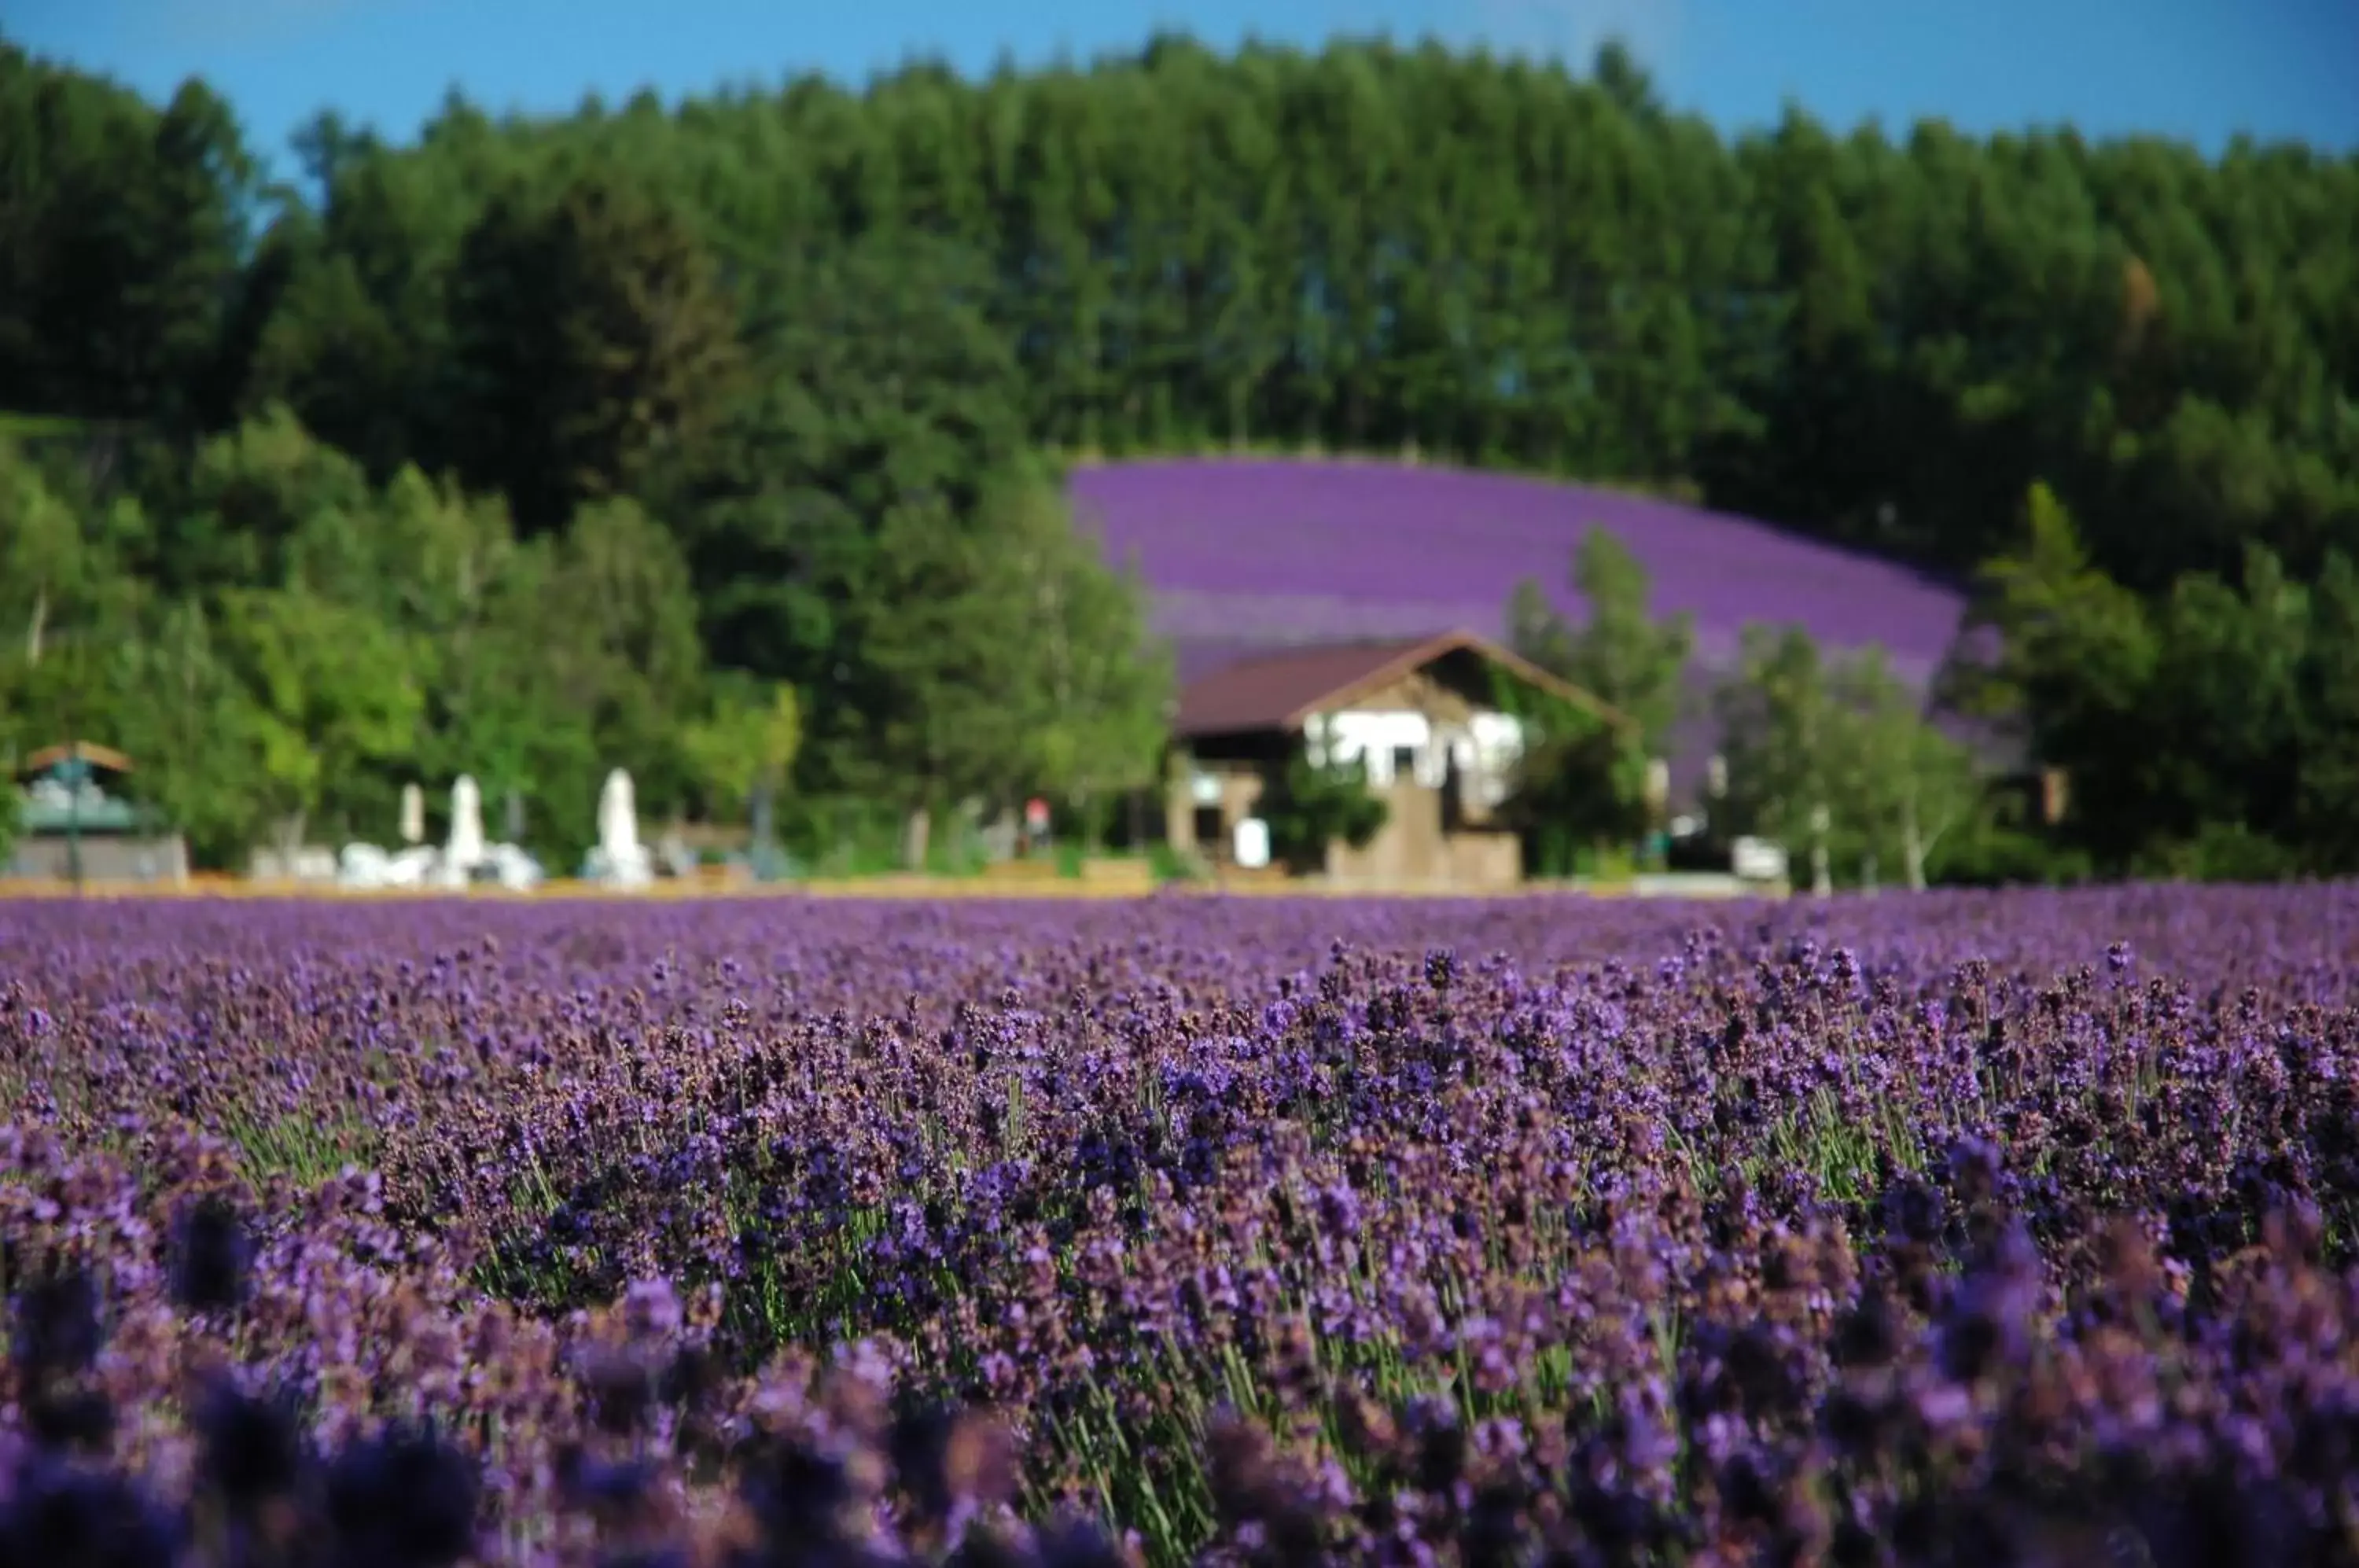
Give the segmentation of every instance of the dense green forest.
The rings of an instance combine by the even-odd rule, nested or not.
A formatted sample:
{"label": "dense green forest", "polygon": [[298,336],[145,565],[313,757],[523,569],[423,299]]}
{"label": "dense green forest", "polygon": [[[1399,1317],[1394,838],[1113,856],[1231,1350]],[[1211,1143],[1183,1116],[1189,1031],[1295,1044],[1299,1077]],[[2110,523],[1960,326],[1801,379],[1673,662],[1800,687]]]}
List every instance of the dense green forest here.
{"label": "dense green forest", "polygon": [[[464,765],[584,830],[601,762],[627,758],[655,810],[728,810],[730,735],[796,704],[795,798],[814,822],[1044,788],[1084,813],[1149,773],[1162,675],[1137,660],[1139,606],[1062,522],[1054,458],[1213,448],[1399,451],[1667,490],[1984,580],[1986,620],[2013,628],[2006,668],[1960,671],[1959,700],[2001,710],[2081,775],[2071,849],[2096,865],[2203,867],[2188,845],[2233,840],[2234,867],[2359,866],[2359,839],[2319,757],[2359,754],[2348,558],[2359,552],[2359,158],[2240,145],[2215,160],[2165,140],[1831,131],[1800,114],[1741,139],[1664,109],[1627,57],[1609,49],[1586,74],[1426,48],[1209,50],[1167,38],[1127,59],[974,80],[913,67],[860,92],[806,79],[777,91],[499,121],[455,100],[408,146],[321,116],[275,184],[216,95],[191,82],[165,105],[6,50],[0,66],[0,408],[16,412],[0,594],[20,727],[107,701],[210,855],[290,813],[385,822],[409,750],[430,778]],[[172,725],[234,736],[243,773],[178,750]],[[2113,619],[2039,636],[2064,593]],[[235,722],[200,703],[238,692]]]}

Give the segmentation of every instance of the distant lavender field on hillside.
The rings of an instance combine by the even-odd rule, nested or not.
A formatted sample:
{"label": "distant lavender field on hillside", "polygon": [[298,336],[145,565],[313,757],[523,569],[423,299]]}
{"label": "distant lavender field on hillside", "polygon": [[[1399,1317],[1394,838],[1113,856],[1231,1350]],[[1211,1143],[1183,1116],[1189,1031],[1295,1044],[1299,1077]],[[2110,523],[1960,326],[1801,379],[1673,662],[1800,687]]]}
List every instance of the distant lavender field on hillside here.
{"label": "distant lavender field on hillside", "polygon": [[1580,535],[1593,523],[1614,533],[1653,574],[1659,611],[1694,614],[1701,661],[1725,667],[1747,621],[1799,622],[1830,648],[1884,648],[1902,678],[1920,686],[1930,679],[1956,631],[1964,604],[1957,590],[1908,569],[1739,518],[1667,502],[1519,476],[1351,461],[1202,459],[1127,463],[1079,469],[1070,483],[1079,510],[1118,561],[1134,561],[1156,599],[1156,628],[1177,644],[1184,679],[1245,652],[1310,640],[1406,637],[1460,628],[1497,636],[1506,599],[1519,580],[1535,577],[1567,612],[1581,610],[1568,578]]}

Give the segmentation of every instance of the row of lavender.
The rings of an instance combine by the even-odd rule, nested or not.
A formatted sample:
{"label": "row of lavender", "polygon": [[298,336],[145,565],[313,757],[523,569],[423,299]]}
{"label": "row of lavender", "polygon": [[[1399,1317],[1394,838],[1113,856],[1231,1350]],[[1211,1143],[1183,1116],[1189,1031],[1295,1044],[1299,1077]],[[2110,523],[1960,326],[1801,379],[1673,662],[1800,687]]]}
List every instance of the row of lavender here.
{"label": "row of lavender", "polygon": [[0,1563],[758,1563],[876,1562],[1965,1563],[2359,1562],[2359,890],[1926,897],[1763,908],[1176,900],[1141,905],[33,906],[0,909],[0,1242],[12,1345],[0,1381]]}

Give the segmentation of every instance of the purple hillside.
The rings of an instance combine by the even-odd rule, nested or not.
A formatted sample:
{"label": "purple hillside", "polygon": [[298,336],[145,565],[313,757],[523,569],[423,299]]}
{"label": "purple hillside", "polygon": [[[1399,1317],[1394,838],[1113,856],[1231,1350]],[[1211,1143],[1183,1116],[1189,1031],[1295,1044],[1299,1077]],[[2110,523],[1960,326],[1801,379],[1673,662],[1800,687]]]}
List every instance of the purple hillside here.
{"label": "purple hillside", "polygon": [[1301,642],[1413,636],[1461,628],[1499,636],[1508,596],[1521,579],[1537,579],[1561,610],[1577,617],[1583,608],[1570,582],[1573,550],[1586,528],[1600,525],[1623,540],[1651,574],[1658,613],[1692,612],[1701,664],[1727,669],[1748,621],[1799,623],[1830,650],[1882,647],[1899,677],[1922,689],[1938,667],[1963,614],[1958,590],[1908,568],[1789,534],[1765,524],[1669,502],[1531,478],[1365,461],[1177,459],[1079,468],[1070,482],[1080,517],[1102,534],[1113,560],[1134,563],[1153,595],[1156,629],[1174,642],[1183,681],[1245,653]]}

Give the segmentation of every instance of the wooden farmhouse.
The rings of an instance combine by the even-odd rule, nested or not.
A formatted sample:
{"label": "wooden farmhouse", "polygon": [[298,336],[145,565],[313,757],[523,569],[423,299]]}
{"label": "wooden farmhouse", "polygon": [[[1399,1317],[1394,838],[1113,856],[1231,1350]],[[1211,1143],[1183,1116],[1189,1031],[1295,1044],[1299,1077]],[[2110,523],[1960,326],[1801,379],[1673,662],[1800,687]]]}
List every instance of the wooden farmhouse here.
{"label": "wooden farmhouse", "polygon": [[1256,804],[1292,755],[1306,749],[1311,761],[1361,762],[1370,789],[1388,808],[1384,824],[1364,848],[1332,843],[1319,870],[1333,882],[1376,887],[1462,888],[1472,893],[1514,887],[1523,878],[1519,838],[1495,820],[1526,743],[1526,724],[1501,702],[1502,683],[1566,701],[1618,722],[1619,716],[1596,699],[1476,634],[1457,632],[1421,639],[1322,645],[1247,658],[1208,673],[1184,686],[1178,703],[1164,826],[1172,847],[1199,855],[1217,870],[1252,864]]}

